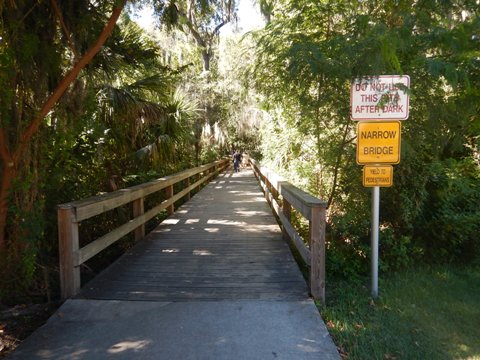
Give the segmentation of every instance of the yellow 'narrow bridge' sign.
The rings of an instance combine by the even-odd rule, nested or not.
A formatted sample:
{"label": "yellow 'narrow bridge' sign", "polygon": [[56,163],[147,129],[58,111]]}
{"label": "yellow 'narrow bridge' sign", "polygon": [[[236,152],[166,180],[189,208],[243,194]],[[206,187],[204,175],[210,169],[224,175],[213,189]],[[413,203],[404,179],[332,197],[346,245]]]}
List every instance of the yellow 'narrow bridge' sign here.
{"label": "yellow 'narrow bridge' sign", "polygon": [[359,122],[357,126],[357,164],[398,164],[400,160],[401,126],[399,121],[394,121],[392,122]]}

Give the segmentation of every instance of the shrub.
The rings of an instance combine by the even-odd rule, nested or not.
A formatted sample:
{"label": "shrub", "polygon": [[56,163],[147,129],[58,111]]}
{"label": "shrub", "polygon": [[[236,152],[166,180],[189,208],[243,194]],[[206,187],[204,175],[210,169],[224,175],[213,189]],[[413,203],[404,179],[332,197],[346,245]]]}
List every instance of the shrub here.
{"label": "shrub", "polygon": [[426,251],[426,255],[439,261],[472,261],[480,256],[480,243],[478,237],[480,230],[480,189],[480,181],[479,170],[476,164],[468,160],[455,161],[450,160],[443,162],[432,163],[431,175],[427,184],[429,191],[429,196],[426,202],[422,216],[417,219],[417,225],[415,229],[415,235],[420,238]]}

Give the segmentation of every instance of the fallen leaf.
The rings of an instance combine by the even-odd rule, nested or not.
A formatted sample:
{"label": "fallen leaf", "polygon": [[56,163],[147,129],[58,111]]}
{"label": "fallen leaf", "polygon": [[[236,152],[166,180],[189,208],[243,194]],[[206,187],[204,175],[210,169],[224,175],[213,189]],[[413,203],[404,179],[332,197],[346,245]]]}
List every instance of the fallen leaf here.
{"label": "fallen leaf", "polygon": [[348,355],[344,349],[345,348],[337,346],[337,349],[342,359],[348,359]]}
{"label": "fallen leaf", "polygon": [[384,356],[385,359],[388,360],[396,360],[397,358],[397,357],[391,354],[387,353],[385,353]]}
{"label": "fallen leaf", "polygon": [[328,328],[335,328],[335,324],[330,320],[329,320],[326,325],[327,325]]}

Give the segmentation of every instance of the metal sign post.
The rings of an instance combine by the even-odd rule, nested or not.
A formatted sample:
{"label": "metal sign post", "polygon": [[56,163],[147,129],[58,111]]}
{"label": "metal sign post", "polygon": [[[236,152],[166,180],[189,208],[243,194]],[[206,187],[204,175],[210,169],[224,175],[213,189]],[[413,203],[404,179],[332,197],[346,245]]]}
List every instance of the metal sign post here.
{"label": "metal sign post", "polygon": [[379,216],[380,194],[380,186],[376,186],[372,188],[372,218],[371,241],[371,282],[371,293],[373,298],[378,298],[378,270],[379,248]]}

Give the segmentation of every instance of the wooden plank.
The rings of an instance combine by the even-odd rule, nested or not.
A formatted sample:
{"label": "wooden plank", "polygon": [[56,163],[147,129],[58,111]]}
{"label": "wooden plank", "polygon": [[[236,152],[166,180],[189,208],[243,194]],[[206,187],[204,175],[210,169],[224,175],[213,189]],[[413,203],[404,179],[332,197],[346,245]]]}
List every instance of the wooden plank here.
{"label": "wooden plank", "polygon": [[114,209],[142,197],[144,198],[151,194],[161,190],[182,180],[184,176],[190,175],[190,171],[184,171],[186,172],[167,177],[161,178],[142,185],[134,186],[126,189],[122,189],[109,193],[70,203],[77,209],[77,221],[82,221],[92,217]]}
{"label": "wooden plank", "polygon": [[79,241],[78,224],[75,220],[75,209],[69,206],[60,206],[57,213],[58,219],[59,253],[61,295],[62,299],[66,299],[77,294],[79,292],[81,284],[80,281],[80,270],[75,261],[74,255],[79,247]]}
{"label": "wooden plank", "polygon": [[[134,218],[140,216],[144,214],[144,198],[139,198],[133,202],[133,216]],[[139,241],[145,237],[145,223],[144,223],[138,227],[134,230],[135,241]]]}
{"label": "wooden plank", "polygon": [[[285,219],[284,221],[288,223],[291,223],[291,206],[289,202],[285,199],[283,199],[283,201],[282,212]],[[287,240],[289,239],[289,235],[287,231],[286,231],[284,227],[283,230],[284,239]]]}
{"label": "wooden plank", "polygon": [[190,187],[191,183],[190,181],[190,177],[189,177],[185,179],[186,183],[186,189],[188,189],[188,191],[186,195],[187,199],[187,201],[191,199],[191,192]]}
{"label": "wooden plank", "polygon": [[282,222],[283,227],[290,237],[300,254],[307,265],[310,265],[311,261],[311,254],[309,249],[305,245],[303,240],[293,227],[287,220],[281,212],[279,216]]}
{"label": "wooden plank", "polygon": [[[174,194],[173,185],[170,185],[165,188],[165,197],[168,199],[172,198]],[[171,215],[174,213],[174,206],[173,201],[167,208],[167,212],[170,216]]]}
{"label": "wooden plank", "polygon": [[233,269],[227,272],[221,272],[215,271],[207,272],[202,270],[202,272],[194,272],[188,273],[176,271],[158,273],[150,271],[150,269],[146,267],[141,269],[136,269],[130,266],[126,269],[120,269],[118,272],[119,278],[128,280],[131,279],[141,279],[145,280],[154,279],[162,279],[166,281],[173,280],[193,280],[197,281],[214,280],[226,281],[232,279],[240,279],[244,280],[251,279],[263,279],[267,280],[275,279],[291,281],[293,279],[298,280],[298,274],[291,271],[291,268],[276,269],[278,268],[259,271],[252,269],[237,270]]}
{"label": "wooden plank", "polygon": [[319,208],[321,207],[326,208],[326,203],[319,199],[288,183],[284,183],[280,191],[281,195],[296,209],[306,218],[311,221],[311,208],[317,207]]}
{"label": "wooden plank", "polygon": [[312,208],[311,241],[311,255],[310,284],[310,288],[312,295],[315,299],[320,300],[325,304],[325,210],[320,208]]}
{"label": "wooden plank", "polygon": [[235,292],[230,289],[218,289],[215,291],[179,291],[175,292],[155,291],[143,292],[123,290],[102,292],[92,291],[89,298],[103,300],[149,301],[193,301],[191,300],[204,301],[235,300],[239,299],[262,300],[282,300],[286,301],[290,300],[295,301],[306,297],[305,292],[300,290],[287,292],[283,291],[269,291],[258,288],[253,289],[247,289]]}

